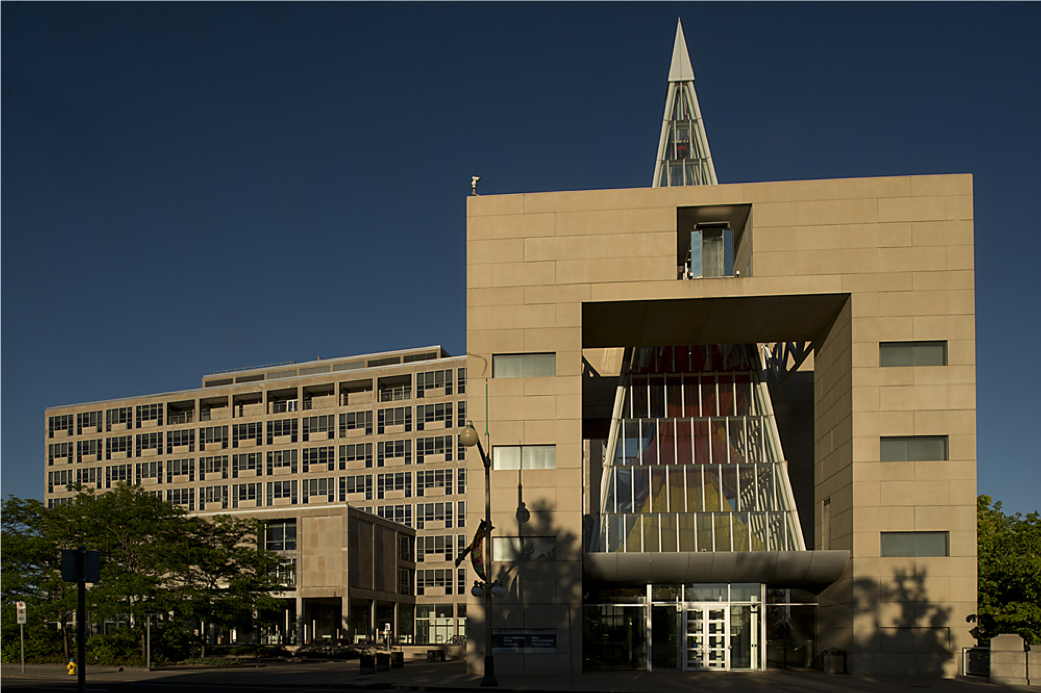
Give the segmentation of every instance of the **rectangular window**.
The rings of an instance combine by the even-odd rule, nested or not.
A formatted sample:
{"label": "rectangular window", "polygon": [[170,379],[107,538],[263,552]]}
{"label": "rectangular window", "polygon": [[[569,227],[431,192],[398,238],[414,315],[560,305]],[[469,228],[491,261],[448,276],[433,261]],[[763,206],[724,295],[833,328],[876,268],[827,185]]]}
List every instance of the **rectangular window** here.
{"label": "rectangular window", "polygon": [[907,436],[905,437],[884,437],[880,439],[880,458],[881,462],[900,461],[942,461],[948,459],[948,436]]}
{"label": "rectangular window", "polygon": [[348,502],[348,495],[360,494],[364,494],[365,500],[372,500],[372,475],[355,475],[353,476],[339,477],[339,496],[340,502]]}
{"label": "rectangular window", "polygon": [[240,447],[240,443],[244,446],[263,445],[263,424],[260,422],[250,422],[252,423],[234,424],[232,427],[232,448]]}
{"label": "rectangular window", "polygon": [[552,536],[546,537],[526,537],[493,537],[493,556],[495,561],[520,561],[543,560],[556,560],[556,537]]}
{"label": "rectangular window", "polygon": [[89,434],[102,432],[102,413],[99,409],[98,411],[86,412],[77,414],[77,434],[81,434],[85,433]]}
{"label": "rectangular window", "polygon": [[289,450],[271,451],[267,451],[267,473],[270,477],[276,474],[296,474],[298,469],[298,450],[294,449]]}
{"label": "rectangular window", "polygon": [[335,437],[335,415],[325,415],[308,417],[303,419],[303,441],[306,442],[312,439],[319,440],[323,440]]}
{"label": "rectangular window", "polygon": [[227,455],[220,455],[218,456],[208,456],[200,458],[199,463],[200,479],[228,479],[228,459]]}
{"label": "rectangular window", "polygon": [[439,535],[437,536],[424,536],[416,538],[417,562],[438,562],[455,560],[455,538],[451,535]]}
{"label": "rectangular window", "polygon": [[279,519],[265,522],[264,543],[265,549],[271,551],[295,551],[297,547],[297,521],[293,519]]}
{"label": "rectangular window", "polygon": [[106,431],[109,432],[128,429],[132,421],[133,411],[132,407],[121,407],[106,410]]}
{"label": "rectangular window", "polygon": [[493,448],[492,461],[493,469],[500,470],[516,470],[555,469],[556,465],[555,445],[530,445],[526,446],[497,446]]}
{"label": "rectangular window", "polygon": [[286,481],[267,482],[267,506],[285,504],[296,505],[298,497],[298,484],[297,480],[284,480]]}
{"label": "rectangular window", "polygon": [[242,483],[232,485],[231,491],[232,501],[232,507],[237,509],[241,503],[245,507],[255,507],[259,498],[261,498],[262,488],[262,483]]}
{"label": "rectangular window", "polygon": [[86,461],[90,462],[99,460],[102,453],[102,441],[98,439],[85,440],[77,441],[77,462],[84,462],[84,457],[88,458]]}
{"label": "rectangular window", "polygon": [[228,509],[228,490],[226,485],[201,487],[199,490],[199,510]]}
{"label": "rectangular window", "polygon": [[54,493],[57,487],[58,492],[72,490],[67,487],[73,483],[73,475],[72,470],[66,469],[62,470],[48,472],[48,493]]}
{"label": "rectangular window", "polygon": [[[176,460],[168,460],[166,464],[167,476],[167,483],[175,483],[175,477],[182,476],[186,476],[189,482],[194,481],[194,475],[195,467],[194,460],[190,459],[178,459]],[[180,479],[176,481],[184,481],[184,479]]]}
{"label": "rectangular window", "polygon": [[458,394],[465,394],[466,374],[466,368],[457,369],[457,376]]}
{"label": "rectangular window", "polygon": [[454,491],[453,476],[453,470],[449,469],[420,471],[416,472],[416,476],[417,496],[440,495],[452,495]]}
{"label": "rectangular window", "polygon": [[182,488],[178,489],[168,489],[166,493],[166,500],[171,504],[184,506],[188,510],[194,510],[195,490],[190,488]]}
{"label": "rectangular window", "polygon": [[72,442],[63,442],[61,443],[52,443],[48,445],[48,464],[53,465],[55,459],[64,460],[65,463],[71,463],[74,446]]}
{"label": "rectangular window", "polygon": [[414,538],[401,534],[398,539],[399,552],[398,555],[399,560],[411,562],[415,562]]}
{"label": "rectangular window", "polygon": [[133,435],[113,437],[106,439],[106,459],[110,460],[128,457],[131,451],[133,443]]}
{"label": "rectangular window", "polygon": [[703,277],[711,277],[734,276],[733,257],[733,232],[728,222],[714,222],[710,223],[697,224],[695,230],[690,231],[689,244],[683,264],[682,279],[688,279]]}
{"label": "rectangular window", "polygon": [[[199,442],[203,449],[226,449],[228,446],[228,428],[225,424],[224,426],[216,426],[201,428],[199,430]],[[212,444],[213,448],[209,448]]]}
{"label": "rectangular window", "polygon": [[[187,452],[194,452],[195,431],[190,428],[185,430],[175,430],[167,432],[167,455],[171,454]],[[182,448],[176,451],[175,448]]]}
{"label": "rectangular window", "polygon": [[382,518],[397,522],[412,527],[412,505],[385,505],[383,506],[377,506],[377,515]]}
{"label": "rectangular window", "polygon": [[303,456],[303,473],[319,471],[333,471],[335,467],[334,446],[317,447],[305,448]]}
{"label": "rectangular window", "polygon": [[64,415],[49,417],[48,422],[48,437],[53,438],[57,436],[70,436],[73,434],[74,416],[70,415]]}
{"label": "rectangular window", "polygon": [[362,467],[369,468],[373,467],[372,443],[362,443],[364,444],[341,445],[339,451],[339,470],[345,470],[351,468],[358,468]]}
{"label": "rectangular window", "polygon": [[[401,432],[411,432],[412,428],[412,412],[411,407],[398,407],[400,408],[382,409],[378,410],[378,415],[377,434]],[[389,431],[386,429],[393,429]]]}
{"label": "rectangular window", "polygon": [[309,503],[309,498],[315,500],[310,502],[335,502],[335,479],[331,477],[327,478],[314,478],[302,480],[303,492],[303,497],[302,502],[305,504]]}
{"label": "rectangular window", "polygon": [[267,424],[267,444],[270,445],[276,444],[276,438],[278,439],[277,444],[293,443],[297,443],[298,423],[297,419],[284,419],[282,420],[269,421]]}
{"label": "rectangular window", "polygon": [[443,522],[442,527],[447,529],[452,528],[454,519],[453,514],[453,502],[444,502],[442,503],[429,503],[416,505],[416,529],[424,529],[429,523],[438,523]]}
{"label": "rectangular window", "polygon": [[426,430],[433,430],[447,428],[451,428],[453,424],[453,404],[450,402],[436,404],[420,405],[416,407],[416,416],[417,430],[421,431]]}
{"label": "rectangular window", "polygon": [[410,472],[400,472],[396,473],[379,474],[377,477],[377,499],[383,500],[391,493],[400,492],[400,495],[390,497],[395,497],[412,498],[412,476]]}
{"label": "rectangular window", "polygon": [[402,463],[407,465],[412,463],[412,440],[399,440],[393,441],[379,442],[377,446],[377,467],[384,467],[388,462],[402,460]]}
{"label": "rectangular window", "polygon": [[137,434],[136,439],[136,456],[139,457],[146,454],[162,454],[163,444],[163,435],[160,431],[151,433]]}
{"label": "rectangular window", "polygon": [[879,344],[879,367],[908,367],[931,366],[947,366],[947,341],[918,341],[916,342],[884,342]]}
{"label": "rectangular window", "polygon": [[417,398],[432,397],[438,397],[453,394],[453,369],[447,369],[416,374],[416,380]]}
{"label": "rectangular window", "polygon": [[340,437],[346,437],[356,435],[368,435],[373,433],[373,414],[371,410],[366,411],[348,412],[340,415]]}
{"label": "rectangular window", "polygon": [[163,424],[163,417],[164,405],[158,404],[140,405],[136,408],[136,427],[139,428],[151,426],[159,426]]}
{"label": "rectangular window", "polygon": [[[462,428],[466,426],[466,401],[459,401],[457,404],[457,427]],[[460,455],[459,460],[464,459]],[[461,449],[464,446],[460,446]]]}
{"label": "rectangular window", "polygon": [[263,476],[263,471],[261,453],[259,452],[236,454],[232,456],[232,478],[238,478],[241,474],[244,476]]}
{"label": "rectangular window", "polygon": [[499,354],[493,355],[492,369],[494,378],[543,377],[555,377],[555,353],[529,353],[527,354]]}
{"label": "rectangular window", "polygon": [[918,532],[881,532],[881,557],[949,557],[949,533],[941,531],[920,531]]}
{"label": "rectangular window", "polygon": [[85,486],[90,486],[99,489],[102,487],[104,477],[102,467],[94,467],[90,468],[83,468],[76,470],[76,482]]}
{"label": "rectangular window", "polygon": [[443,462],[452,461],[453,457],[453,450],[455,446],[452,435],[444,435],[417,439],[416,444],[416,456],[417,464],[422,464],[426,461],[428,457],[433,457],[433,462]]}
{"label": "rectangular window", "polygon": [[163,461],[155,460],[157,461],[144,462],[136,464],[136,484],[141,485],[145,483],[152,483],[161,484],[163,481]]}
{"label": "rectangular window", "polygon": [[120,483],[128,484],[132,483],[133,477],[133,464],[126,464],[124,465],[114,465],[106,467],[106,488],[111,488]]}

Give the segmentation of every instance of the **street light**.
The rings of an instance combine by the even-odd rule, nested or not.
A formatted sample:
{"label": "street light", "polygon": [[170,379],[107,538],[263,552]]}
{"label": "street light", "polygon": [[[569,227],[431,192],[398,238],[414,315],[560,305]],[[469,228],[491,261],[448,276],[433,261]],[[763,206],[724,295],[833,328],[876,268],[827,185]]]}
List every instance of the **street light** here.
{"label": "street light", "polygon": [[507,592],[497,580],[489,580],[492,576],[492,552],[491,533],[493,528],[491,523],[490,482],[491,463],[481,444],[479,435],[468,419],[465,429],[459,436],[459,442],[466,447],[477,446],[485,471],[485,535],[484,539],[486,543],[485,574],[488,579],[484,582],[476,581],[471,591],[472,596],[485,599],[485,654],[484,675],[480,683],[481,686],[498,686],[494,671],[494,658],[492,654],[492,596],[502,597]]}

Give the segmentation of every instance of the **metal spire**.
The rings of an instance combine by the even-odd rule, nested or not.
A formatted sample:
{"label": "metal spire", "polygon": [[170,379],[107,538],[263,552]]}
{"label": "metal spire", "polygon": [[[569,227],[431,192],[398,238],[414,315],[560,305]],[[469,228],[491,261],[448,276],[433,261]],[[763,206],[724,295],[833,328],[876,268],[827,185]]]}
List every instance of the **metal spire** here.
{"label": "metal spire", "polygon": [[652,187],[658,187],[717,184],[717,179],[694,86],[694,76],[681,24],[678,20],[673,53],[669,75],[669,84]]}

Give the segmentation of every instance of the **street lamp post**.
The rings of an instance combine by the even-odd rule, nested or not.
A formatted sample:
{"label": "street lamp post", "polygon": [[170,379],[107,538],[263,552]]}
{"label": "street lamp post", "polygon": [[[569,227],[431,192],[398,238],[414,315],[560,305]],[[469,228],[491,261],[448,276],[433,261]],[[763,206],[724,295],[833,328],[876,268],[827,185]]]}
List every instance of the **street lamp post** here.
{"label": "street lamp post", "polygon": [[481,444],[479,435],[468,419],[466,427],[459,437],[459,441],[468,448],[476,445],[481,457],[485,472],[485,566],[486,581],[482,582],[478,581],[472,590],[473,595],[479,597],[483,596],[485,601],[485,652],[484,675],[480,683],[481,686],[498,686],[494,670],[494,658],[492,654],[492,596],[505,596],[505,590],[499,582],[492,579],[492,552],[491,533],[493,528],[491,523],[490,478],[491,463]]}

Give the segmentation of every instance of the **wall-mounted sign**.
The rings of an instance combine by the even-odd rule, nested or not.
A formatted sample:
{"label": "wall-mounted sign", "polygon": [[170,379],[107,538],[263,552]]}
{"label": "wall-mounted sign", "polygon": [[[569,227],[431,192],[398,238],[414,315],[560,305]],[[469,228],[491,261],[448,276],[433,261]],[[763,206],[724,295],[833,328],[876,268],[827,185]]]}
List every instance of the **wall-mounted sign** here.
{"label": "wall-mounted sign", "polygon": [[492,654],[522,653],[533,654],[555,654],[557,650],[557,629],[493,629],[492,636]]}

